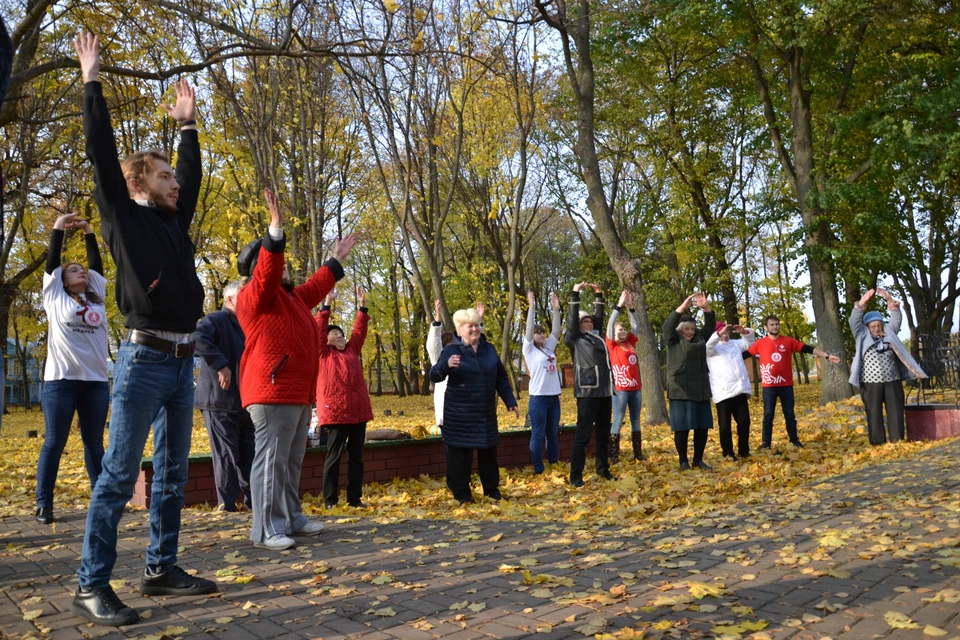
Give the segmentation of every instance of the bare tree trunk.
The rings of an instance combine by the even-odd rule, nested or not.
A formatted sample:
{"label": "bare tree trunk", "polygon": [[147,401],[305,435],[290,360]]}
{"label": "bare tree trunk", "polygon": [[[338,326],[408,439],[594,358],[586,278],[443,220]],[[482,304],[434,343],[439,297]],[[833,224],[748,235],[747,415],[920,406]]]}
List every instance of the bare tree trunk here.
{"label": "bare tree trunk", "polygon": [[668,417],[659,361],[659,343],[649,320],[640,257],[632,255],[624,246],[616,228],[602,181],[600,164],[596,150],[594,105],[595,78],[592,64],[590,34],[590,4],[588,0],[580,0],[577,4],[577,16],[570,18],[566,15],[566,3],[560,4],[556,14],[541,0],[535,0],[535,6],[548,25],[557,30],[561,37],[566,70],[569,82],[575,96],[578,114],[575,149],[588,193],[587,204],[595,224],[595,231],[621,283],[634,294],[638,314],[640,318],[638,350],[647,424],[660,424],[668,421]]}

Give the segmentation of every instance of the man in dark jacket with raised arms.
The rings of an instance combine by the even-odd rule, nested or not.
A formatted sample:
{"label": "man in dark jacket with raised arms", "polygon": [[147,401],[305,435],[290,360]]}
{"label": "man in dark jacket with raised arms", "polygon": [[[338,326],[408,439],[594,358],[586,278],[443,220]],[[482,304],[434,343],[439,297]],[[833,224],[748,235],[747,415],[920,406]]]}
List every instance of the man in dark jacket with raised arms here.
{"label": "man in dark jacket with raised arms", "polygon": [[117,528],[139,474],[141,456],[152,424],[154,435],[153,478],[150,523],[150,539],[140,591],[145,595],[200,595],[217,591],[214,582],[191,576],[177,566],[178,541],[192,431],[194,382],[194,344],[190,336],[203,312],[204,291],[196,273],[193,245],[188,230],[195,211],[201,184],[201,160],[195,117],[195,94],[185,79],[175,84],[176,106],[162,105],[182,128],[175,173],[162,151],[134,152],[120,164],[107,106],[99,80],[99,38],[86,32],[74,41],[84,83],[83,116],[87,154],[92,163],[96,187],[93,194],[101,216],[101,228],[116,266],[116,299],[129,331],[118,352],[114,370],[111,420],[103,470],[92,493],[86,526],[78,588],[70,609],[98,624],[118,626],[136,623],[140,616],[122,603],[109,584],[117,557]]}

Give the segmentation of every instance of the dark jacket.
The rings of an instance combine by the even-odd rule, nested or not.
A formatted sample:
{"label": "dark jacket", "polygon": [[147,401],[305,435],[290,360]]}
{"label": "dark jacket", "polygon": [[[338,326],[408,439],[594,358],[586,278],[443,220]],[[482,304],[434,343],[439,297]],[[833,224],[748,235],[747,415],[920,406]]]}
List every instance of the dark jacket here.
{"label": "dark jacket", "polygon": [[[443,349],[436,365],[431,368],[430,376],[433,383],[448,379],[444,400],[442,434],[444,442],[450,446],[469,448],[491,448],[498,445],[497,394],[509,408],[518,406],[507,373],[493,346],[481,334],[476,352],[457,337]],[[450,370],[447,360],[454,355],[461,356],[459,367]]]}
{"label": "dark jacket", "polygon": [[579,315],[580,305],[580,292],[573,291],[569,312],[565,341],[572,355],[574,368],[574,397],[611,397],[613,393],[613,384],[611,367],[604,339],[599,332],[603,328],[604,306],[602,294],[595,294],[593,319],[594,327],[597,333],[581,331]]}
{"label": "dark jacket", "polygon": [[183,333],[192,332],[203,313],[204,291],[196,272],[193,244],[188,233],[200,192],[202,170],[198,133],[194,130],[182,130],[177,155],[176,175],[180,188],[176,213],[140,204],[131,199],[121,168],[107,105],[99,82],[89,82],[84,86],[83,115],[87,155],[92,163],[95,182],[94,197],[101,215],[101,230],[116,265],[116,300],[128,328],[164,330]]}
{"label": "dark jacket", "polygon": [[[235,313],[226,308],[205,316],[197,325],[194,337],[196,344],[196,355],[201,358],[200,368],[195,390],[195,408],[202,410],[213,410],[227,412],[238,412],[243,410],[240,398],[239,385],[239,367],[245,344],[245,337]],[[231,385],[226,391],[220,387],[218,371],[226,366],[231,372]]]}
{"label": "dark jacket", "polygon": [[704,313],[703,327],[696,332],[692,340],[683,339],[677,331],[681,315],[673,310],[663,324],[663,340],[666,346],[667,378],[667,395],[670,400],[710,401],[711,391],[706,352],[706,342],[714,332],[716,324],[716,314],[712,311]]}

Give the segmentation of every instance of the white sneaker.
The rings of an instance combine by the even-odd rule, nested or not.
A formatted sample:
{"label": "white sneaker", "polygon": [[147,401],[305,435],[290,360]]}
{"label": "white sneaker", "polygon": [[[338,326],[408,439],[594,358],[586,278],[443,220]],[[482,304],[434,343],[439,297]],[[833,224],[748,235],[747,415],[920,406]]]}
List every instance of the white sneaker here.
{"label": "white sneaker", "polygon": [[265,548],[273,550],[284,550],[292,547],[296,545],[296,542],[291,538],[285,535],[275,535],[269,537],[261,543],[254,543],[255,547]]}
{"label": "white sneaker", "polygon": [[307,536],[316,535],[322,532],[325,527],[321,522],[309,521],[300,529],[289,535],[296,536]]}

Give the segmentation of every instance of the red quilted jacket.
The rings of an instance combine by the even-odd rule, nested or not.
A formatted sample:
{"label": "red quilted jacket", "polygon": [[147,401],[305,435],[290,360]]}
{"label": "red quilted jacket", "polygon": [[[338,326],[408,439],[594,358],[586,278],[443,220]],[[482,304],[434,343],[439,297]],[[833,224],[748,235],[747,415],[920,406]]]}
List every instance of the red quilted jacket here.
{"label": "red quilted jacket", "polygon": [[245,348],[240,365],[239,385],[242,404],[245,408],[252,404],[310,404],[314,403],[318,366],[318,343],[317,328],[310,310],[319,304],[344,274],[338,261],[330,259],[304,284],[288,293],[281,285],[284,262],[285,239],[273,240],[268,234],[264,239],[252,278],[240,291],[237,302],[237,316],[246,338]]}
{"label": "red quilted jacket", "polygon": [[330,309],[324,308],[318,314],[316,320],[319,342],[319,374],[317,378],[317,409],[318,423],[322,425],[353,424],[372,421],[373,413],[360,359],[360,354],[366,337],[369,315],[362,309],[358,311],[351,336],[342,352],[329,346],[327,342],[327,331],[330,313]]}

